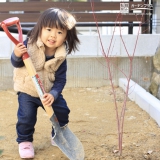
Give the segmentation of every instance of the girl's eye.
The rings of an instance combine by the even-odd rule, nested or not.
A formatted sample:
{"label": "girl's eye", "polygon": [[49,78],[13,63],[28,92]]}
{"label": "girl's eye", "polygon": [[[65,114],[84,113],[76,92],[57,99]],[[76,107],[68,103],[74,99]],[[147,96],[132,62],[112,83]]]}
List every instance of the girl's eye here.
{"label": "girl's eye", "polygon": [[46,29],[49,31],[51,31],[51,29],[49,28]]}
{"label": "girl's eye", "polygon": [[62,32],[60,31],[58,31],[58,34],[62,34]]}

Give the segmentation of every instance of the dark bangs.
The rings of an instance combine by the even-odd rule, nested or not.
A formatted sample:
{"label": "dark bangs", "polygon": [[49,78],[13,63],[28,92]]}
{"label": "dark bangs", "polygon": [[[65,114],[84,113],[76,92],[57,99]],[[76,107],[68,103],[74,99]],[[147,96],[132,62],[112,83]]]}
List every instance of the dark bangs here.
{"label": "dark bangs", "polygon": [[38,38],[41,34],[42,28],[44,27],[48,27],[52,28],[54,27],[62,29],[62,30],[65,29],[67,30],[68,29],[67,26],[63,20],[64,20],[62,16],[63,15],[61,10],[57,8],[50,8],[46,10],[41,14],[41,15],[38,20],[36,25],[35,25],[33,29],[28,32],[27,37],[31,38],[30,39],[32,44],[33,43],[36,42]]}
{"label": "dark bangs", "polygon": [[57,13],[62,11],[61,10],[56,8],[51,8],[47,10],[42,14],[42,16],[39,21],[40,23],[40,25],[38,25],[42,28],[41,29],[44,27],[48,27],[52,28],[54,27],[62,29],[66,29],[67,31],[67,27],[63,21],[63,18],[60,16],[62,15]]}
{"label": "dark bangs", "polygon": [[63,9],[55,8],[49,8],[42,13],[33,29],[27,33],[27,38],[30,38],[30,42],[34,44],[41,35],[42,29],[46,27],[53,28],[55,27],[63,30],[66,29],[67,31],[67,35],[66,39],[68,46],[68,54],[69,54],[73,51],[78,50],[76,45],[80,43],[78,38],[77,36],[77,32],[75,27],[76,21],[74,16],[70,13]]}

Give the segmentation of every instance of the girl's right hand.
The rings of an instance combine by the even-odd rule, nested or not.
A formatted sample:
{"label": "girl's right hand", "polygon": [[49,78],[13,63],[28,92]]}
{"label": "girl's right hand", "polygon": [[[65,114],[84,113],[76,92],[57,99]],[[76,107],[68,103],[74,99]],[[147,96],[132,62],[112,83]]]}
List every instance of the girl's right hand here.
{"label": "girl's right hand", "polygon": [[15,47],[14,50],[14,54],[18,57],[22,57],[22,56],[26,51],[27,53],[27,49],[26,46],[22,43],[18,43]]}

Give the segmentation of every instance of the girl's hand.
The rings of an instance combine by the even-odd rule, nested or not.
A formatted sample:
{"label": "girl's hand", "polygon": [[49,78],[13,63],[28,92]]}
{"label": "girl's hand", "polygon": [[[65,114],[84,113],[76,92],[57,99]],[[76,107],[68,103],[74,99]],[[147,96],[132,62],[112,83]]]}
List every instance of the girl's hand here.
{"label": "girl's hand", "polygon": [[43,105],[47,106],[51,106],[54,101],[54,99],[53,95],[49,93],[45,93],[42,100]]}
{"label": "girl's hand", "polygon": [[27,53],[27,49],[26,46],[22,43],[18,43],[14,48],[14,54],[18,57],[22,57],[22,56],[26,51]]}

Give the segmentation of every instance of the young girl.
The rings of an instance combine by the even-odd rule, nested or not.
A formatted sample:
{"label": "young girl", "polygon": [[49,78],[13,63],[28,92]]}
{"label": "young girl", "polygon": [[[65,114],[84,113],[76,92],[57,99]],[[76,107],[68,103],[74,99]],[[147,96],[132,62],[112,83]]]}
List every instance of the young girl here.
{"label": "young girl", "polygon": [[[77,35],[75,26],[76,22],[75,18],[71,14],[64,10],[55,8],[50,8],[42,13],[33,29],[28,33],[27,38],[24,42],[24,44],[20,43],[16,45],[12,54],[11,59],[12,65],[15,67],[14,72],[14,88],[18,95],[19,108],[17,114],[18,120],[16,125],[17,137],[17,141],[19,145],[19,153],[21,158],[34,158],[33,138],[34,130],[37,118],[37,110],[40,105],[44,109],[41,101],[38,95],[31,79],[23,62],[22,57],[23,53],[28,52],[30,56],[36,70],[44,86],[46,92],[44,95],[43,104],[47,106],[52,106],[52,107],[61,127],[63,127],[67,125],[69,121],[69,109],[66,102],[61,93],[66,83],[66,73],[67,69],[66,56],[73,51],[77,50],[77,46],[79,42]],[[52,137],[54,137],[54,131],[52,127]]]}

